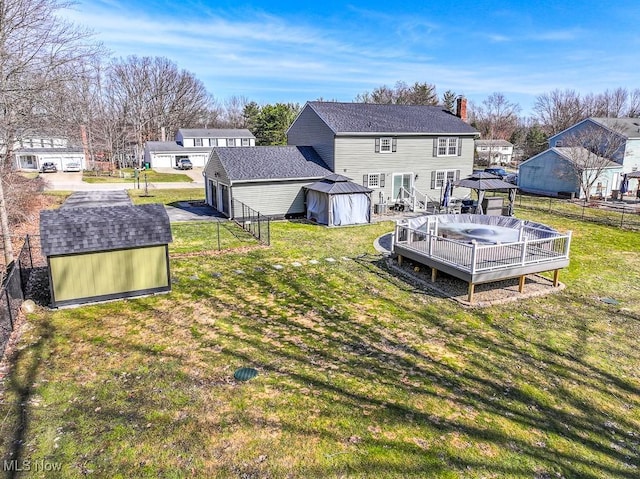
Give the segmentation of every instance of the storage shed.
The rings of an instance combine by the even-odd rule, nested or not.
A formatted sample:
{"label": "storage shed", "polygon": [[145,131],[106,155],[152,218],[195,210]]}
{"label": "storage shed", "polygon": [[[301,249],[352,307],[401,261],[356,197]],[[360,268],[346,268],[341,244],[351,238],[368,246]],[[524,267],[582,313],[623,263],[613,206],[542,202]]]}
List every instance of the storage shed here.
{"label": "storage shed", "polygon": [[170,291],[171,287],[168,251],[168,245],[172,240],[169,218],[163,205],[149,204],[150,205],[77,208],[66,208],[42,211],[40,215],[40,230],[43,255],[47,258],[52,306],[56,307]]}
{"label": "storage shed", "polygon": [[337,174],[331,174],[319,181],[305,187],[307,210],[307,219],[330,226],[339,226],[368,223],[370,222],[371,208],[371,194],[372,190],[352,182],[350,178]]}

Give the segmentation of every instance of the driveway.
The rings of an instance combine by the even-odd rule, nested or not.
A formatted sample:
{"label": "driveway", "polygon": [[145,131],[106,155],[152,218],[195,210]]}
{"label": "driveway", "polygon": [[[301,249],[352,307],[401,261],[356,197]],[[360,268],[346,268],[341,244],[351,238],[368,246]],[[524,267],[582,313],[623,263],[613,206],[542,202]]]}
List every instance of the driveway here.
{"label": "driveway", "polygon": [[[87,183],[82,181],[82,173],[60,172],[43,174],[41,176],[45,181],[45,190],[51,190],[74,191],[107,191],[131,189],[136,189],[137,184],[132,182],[126,183]],[[188,170],[183,173],[198,181],[188,182],[159,182],[149,183],[149,189],[177,189],[204,188],[204,183],[202,175],[202,167],[196,170],[198,171]],[[170,168],[158,169],[158,171],[163,170],[174,173],[178,171]]]}
{"label": "driveway", "polygon": [[172,205],[166,205],[165,207],[171,223],[179,222],[198,221],[227,221],[227,218],[219,212],[208,205],[204,205],[200,202],[193,204],[189,202],[178,202]]}

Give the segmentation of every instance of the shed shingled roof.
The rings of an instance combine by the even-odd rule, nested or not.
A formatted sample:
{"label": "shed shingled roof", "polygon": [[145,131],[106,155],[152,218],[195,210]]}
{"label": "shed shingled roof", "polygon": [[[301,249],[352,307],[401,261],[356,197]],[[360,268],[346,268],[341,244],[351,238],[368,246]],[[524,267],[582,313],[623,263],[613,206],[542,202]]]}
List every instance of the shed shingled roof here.
{"label": "shed shingled roof", "polygon": [[436,134],[455,134],[480,135],[475,129],[441,106],[357,103],[323,102],[312,101],[307,103],[318,115],[336,134],[345,133],[357,133]]}
{"label": "shed shingled roof", "polygon": [[172,240],[169,218],[163,205],[157,204],[146,205],[80,208],[67,208],[55,210],[45,210],[40,212],[40,232],[43,255],[48,256],[115,250],[169,244]]}

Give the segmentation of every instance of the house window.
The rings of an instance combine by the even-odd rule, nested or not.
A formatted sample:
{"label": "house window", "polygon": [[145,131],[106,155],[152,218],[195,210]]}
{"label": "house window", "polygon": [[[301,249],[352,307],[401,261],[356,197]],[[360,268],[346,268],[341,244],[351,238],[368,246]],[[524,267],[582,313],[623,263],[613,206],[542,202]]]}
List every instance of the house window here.
{"label": "house window", "polygon": [[215,138],[210,138],[209,141],[209,146],[211,147],[215,147],[217,146],[217,142]]}
{"label": "house window", "polygon": [[365,174],[363,178],[363,186],[370,188],[383,188],[385,185],[385,175],[376,173],[377,174]]}
{"label": "house window", "polygon": [[558,147],[562,147],[563,145],[563,141],[561,140],[556,140],[555,142],[555,146]]}
{"label": "house window", "polygon": [[236,146],[235,139],[231,138],[229,139],[227,139],[227,146],[232,147]]}
{"label": "house window", "polygon": [[247,147],[250,146],[250,139],[248,138],[243,138],[242,141],[242,145],[243,147]]}
{"label": "house window", "polygon": [[391,153],[396,151],[397,147],[397,139],[386,137],[381,138],[375,138],[375,153]]}
{"label": "house window", "polygon": [[202,147],[203,145],[203,139],[201,138],[198,138],[194,139],[194,146],[197,147]]}
{"label": "house window", "polygon": [[439,170],[431,172],[431,189],[436,189],[444,187],[447,181],[456,181],[460,179],[460,170]]}
{"label": "house window", "polygon": [[458,137],[441,137],[437,139],[436,156],[458,156]]}

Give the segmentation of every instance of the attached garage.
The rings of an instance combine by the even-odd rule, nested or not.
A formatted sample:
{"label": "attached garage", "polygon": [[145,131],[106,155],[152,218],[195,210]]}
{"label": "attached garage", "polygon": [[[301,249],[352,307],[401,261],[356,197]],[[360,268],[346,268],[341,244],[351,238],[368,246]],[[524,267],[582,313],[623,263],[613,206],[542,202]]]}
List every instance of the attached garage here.
{"label": "attached garage", "polygon": [[57,307],[171,291],[168,245],[172,240],[169,218],[163,205],[155,204],[151,205],[72,208],[42,211],[40,217],[40,230],[43,255],[47,258],[52,306]]}

